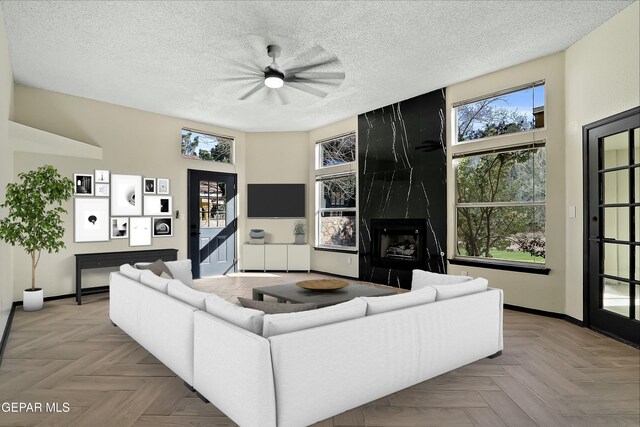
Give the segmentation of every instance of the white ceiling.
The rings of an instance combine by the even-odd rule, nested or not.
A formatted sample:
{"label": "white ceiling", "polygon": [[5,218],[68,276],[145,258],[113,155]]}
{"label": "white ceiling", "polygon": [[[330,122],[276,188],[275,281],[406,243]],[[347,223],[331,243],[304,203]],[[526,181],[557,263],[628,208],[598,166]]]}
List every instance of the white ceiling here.
{"label": "white ceiling", "polygon": [[[407,1],[309,2],[101,1],[1,1],[15,81],[21,84],[245,131],[287,131],[312,129],[414,96],[565,49],[624,8],[633,1]],[[222,81],[224,77],[243,76],[247,65],[258,69],[270,64],[265,45],[279,43],[284,51],[278,62],[302,65],[312,59],[295,57],[317,45],[339,58],[340,63],[319,71],[345,71],[346,77],[340,86],[319,86],[330,93],[322,99],[288,87],[283,88],[291,103],[282,106],[266,88],[244,101],[237,100],[257,84],[246,81]]]}

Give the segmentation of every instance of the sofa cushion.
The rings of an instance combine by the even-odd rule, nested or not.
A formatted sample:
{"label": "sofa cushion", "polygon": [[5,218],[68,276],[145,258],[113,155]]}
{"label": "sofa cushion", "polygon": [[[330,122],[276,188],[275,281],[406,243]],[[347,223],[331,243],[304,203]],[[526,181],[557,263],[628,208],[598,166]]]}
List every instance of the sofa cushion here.
{"label": "sofa cushion", "polygon": [[135,268],[129,264],[123,264],[120,268],[120,273],[129,278],[133,280],[139,281],[142,271]]}
{"label": "sofa cushion", "polygon": [[164,272],[169,278],[173,278],[171,272],[166,265],[161,259],[159,259],[152,263],[145,262],[141,262],[134,264],[135,268],[143,270],[149,270],[157,276],[161,276]]}
{"label": "sofa cushion", "polygon": [[264,315],[264,322],[262,334],[265,338],[272,336],[325,325],[362,317],[366,315],[367,303],[361,298],[357,298],[347,302],[314,310],[293,313],[271,314]]}
{"label": "sofa cushion", "polygon": [[442,274],[434,273],[414,268],[412,276],[411,290],[413,291],[424,288],[425,286],[436,285],[455,284],[465,282],[471,280],[472,278],[468,276],[461,276]]}
{"label": "sofa cushion", "polygon": [[176,279],[173,279],[168,281],[167,291],[168,295],[199,309],[204,310],[206,309],[205,299],[212,294],[195,290]]}
{"label": "sofa cushion", "polygon": [[456,284],[450,284],[432,285],[432,287],[436,289],[436,301],[439,301],[475,293],[479,292],[486,291],[488,287],[488,281],[483,278],[477,278],[472,280]]}
{"label": "sofa cushion", "polygon": [[418,290],[400,294],[386,296],[372,297],[362,297],[367,303],[366,315],[368,316],[423,304],[434,302],[436,299],[436,292],[435,288],[429,286]]}
{"label": "sofa cushion", "polygon": [[210,314],[251,332],[262,335],[264,312],[257,310],[240,306],[232,303],[214,294],[209,294],[206,300],[206,311]]}
{"label": "sofa cushion", "polygon": [[192,264],[190,259],[184,259],[186,260],[170,261],[165,262],[165,264],[169,270],[173,279],[179,280],[187,286],[192,287],[193,285]]}
{"label": "sofa cushion", "polygon": [[167,286],[170,279],[162,278],[156,275],[150,270],[143,270],[140,275],[140,282],[145,285],[150,287],[158,291],[167,294]]}
{"label": "sofa cushion", "polygon": [[244,307],[262,311],[266,314],[289,313],[317,309],[317,303],[281,303],[265,301],[258,301],[246,298],[238,297],[239,303]]}

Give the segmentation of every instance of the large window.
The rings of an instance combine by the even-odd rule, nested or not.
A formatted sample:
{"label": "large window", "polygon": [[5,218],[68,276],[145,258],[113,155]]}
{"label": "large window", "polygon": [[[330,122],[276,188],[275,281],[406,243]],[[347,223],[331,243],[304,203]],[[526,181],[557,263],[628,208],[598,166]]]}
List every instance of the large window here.
{"label": "large window", "polygon": [[[537,94],[544,94],[544,86],[536,83],[527,88],[503,93],[482,99],[470,101],[456,106],[458,142],[469,142],[482,138],[485,143],[479,149],[470,144],[453,155],[455,171],[456,199],[456,258],[473,258],[486,261],[497,261],[519,264],[525,263],[544,264],[546,253],[545,221],[546,215],[546,157],[545,142],[535,139],[535,131],[544,121],[544,100],[539,100]],[[498,136],[508,133],[521,133],[507,144]],[[526,96],[529,100],[528,104],[522,99],[519,104],[514,101]]]}
{"label": "large window", "polygon": [[321,247],[352,250],[356,248],[356,178],[354,165],[355,161],[355,134],[351,133],[319,142],[316,148],[316,162],[317,166],[316,183],[317,207],[316,244]]}
{"label": "large window", "polygon": [[233,147],[234,139],[230,137],[225,137],[217,135],[208,134],[184,128],[182,129],[181,148],[182,157],[192,159],[208,160],[214,162],[233,163]]}

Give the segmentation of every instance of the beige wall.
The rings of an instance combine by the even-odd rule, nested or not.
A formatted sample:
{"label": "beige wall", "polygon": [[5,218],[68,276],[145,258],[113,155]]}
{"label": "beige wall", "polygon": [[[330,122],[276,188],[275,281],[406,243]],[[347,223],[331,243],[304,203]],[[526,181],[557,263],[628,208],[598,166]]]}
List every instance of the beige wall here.
{"label": "beige wall", "polygon": [[[546,139],[547,175],[546,225],[546,266],[551,269],[549,276],[454,265],[450,265],[447,271],[451,274],[461,274],[464,270],[471,276],[479,276],[487,278],[491,286],[503,289],[505,293],[505,303],[519,306],[560,313],[564,312],[565,256],[565,186],[564,137],[565,115],[564,84],[564,53],[558,53],[467,81],[447,88],[447,123],[453,123],[452,108],[453,103],[543,79],[545,80],[545,128],[524,134],[505,135],[498,138],[500,144],[508,145],[525,141]],[[484,142],[473,144],[452,145],[451,141],[455,140],[454,134],[449,133],[447,158],[448,166],[447,183],[448,215],[450,219],[455,217],[454,203],[455,199],[454,174],[452,163],[452,154],[486,146]],[[455,249],[455,223],[451,219],[448,223],[448,258],[453,257]]]}
{"label": "beige wall", "polygon": [[[106,169],[114,173],[131,174],[149,177],[170,179],[170,190],[173,197],[174,223],[174,236],[165,238],[154,238],[152,248],[177,248],[179,258],[187,257],[187,169],[196,169],[237,173],[239,188],[244,187],[245,133],[86,99],[23,86],[15,86],[15,121],[25,125],[94,145],[102,147],[104,157],[100,160],[17,152],[14,155],[14,173],[30,170],[44,164],[52,164],[65,176],[72,177],[74,173],[92,173],[96,169]],[[65,219],[67,230],[64,237],[66,248],[58,254],[44,254],[38,267],[39,283],[44,289],[46,296],[74,293],[74,253],[130,250],[127,239],[93,243],[73,243],[73,205],[70,201],[66,206],[69,213]],[[211,162],[188,160],[180,157],[179,147],[182,126],[235,137],[235,165],[217,164]],[[29,257],[18,249],[14,249],[15,278],[14,283],[14,299],[22,300],[22,290],[29,281]],[[88,273],[82,277],[86,286],[106,284],[106,274]],[[244,222],[241,217],[239,223],[240,235],[244,232]],[[180,210],[180,219],[175,219],[175,210]]]}
{"label": "beige wall", "polygon": [[[11,117],[13,92],[13,75],[10,61],[2,11],[0,7],[0,200],[4,200],[6,184],[12,180],[12,154],[8,138],[8,121]],[[0,281],[0,334],[3,332],[13,300],[13,268],[11,247],[5,241],[0,241],[0,269],[2,273]],[[5,216],[6,210],[0,210],[0,216]]]}
{"label": "beige wall", "polygon": [[640,47],[639,2],[637,1],[567,49],[565,53],[565,78],[566,118],[565,141],[566,162],[565,166],[566,180],[566,208],[573,206],[577,207],[577,216],[567,221],[566,234],[567,247],[566,266],[567,275],[565,313],[577,319],[583,319],[583,224],[582,127],[590,123],[638,106],[640,102]]}

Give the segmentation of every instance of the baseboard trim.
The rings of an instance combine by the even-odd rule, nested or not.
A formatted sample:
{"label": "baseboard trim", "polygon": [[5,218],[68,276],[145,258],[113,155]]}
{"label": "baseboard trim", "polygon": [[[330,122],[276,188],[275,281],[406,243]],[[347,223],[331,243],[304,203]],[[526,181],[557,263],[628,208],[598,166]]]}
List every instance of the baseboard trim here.
{"label": "baseboard trim", "polygon": [[560,319],[564,320],[581,327],[585,327],[583,321],[581,321],[565,314],[552,312],[541,310],[525,307],[518,306],[509,304],[503,304],[504,308],[506,309],[547,317]]}
{"label": "baseboard trim", "polygon": [[[101,287],[87,288],[83,290],[83,296],[95,294],[108,292],[110,286],[99,286]],[[71,294],[67,294],[45,297],[43,299],[44,302],[71,298],[75,298],[76,294],[72,292]],[[17,301],[13,303],[22,307],[24,301]],[[92,289],[95,289],[95,291],[91,292]],[[85,291],[89,290],[89,292]]]}
{"label": "baseboard trim", "polygon": [[2,336],[2,340],[0,342],[0,367],[3,360],[4,351],[8,340],[15,311],[18,304],[15,302],[13,302],[11,308]]}
{"label": "baseboard trim", "polygon": [[325,275],[349,280],[359,280],[359,278],[350,276],[343,275],[327,272],[315,270],[311,269],[310,272],[313,273]]}

